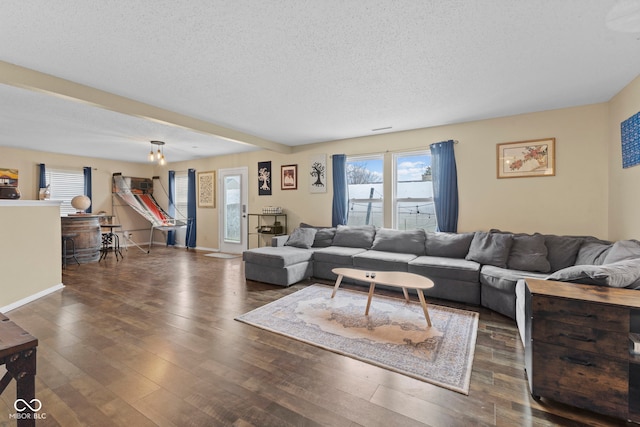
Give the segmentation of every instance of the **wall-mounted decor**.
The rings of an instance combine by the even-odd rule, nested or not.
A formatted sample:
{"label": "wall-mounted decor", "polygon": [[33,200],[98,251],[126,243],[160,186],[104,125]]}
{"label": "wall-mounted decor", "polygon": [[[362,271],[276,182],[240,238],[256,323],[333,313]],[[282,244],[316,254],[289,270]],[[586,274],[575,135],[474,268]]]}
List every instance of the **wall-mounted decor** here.
{"label": "wall-mounted decor", "polygon": [[312,193],[324,193],[327,191],[326,186],[326,154],[316,154],[310,156],[309,187],[309,191]]}
{"label": "wall-mounted decor", "polygon": [[0,186],[14,187],[18,187],[18,169],[12,169],[0,168]]}
{"label": "wall-mounted decor", "polygon": [[555,176],[555,138],[541,139],[497,144],[497,178],[503,178],[528,177]]}
{"label": "wall-mounted decor", "polygon": [[297,190],[297,165],[282,165],[281,168],[281,190]]}
{"label": "wall-mounted decor", "polygon": [[267,195],[272,195],[272,182],[271,165],[271,161],[266,161],[264,162],[258,162],[258,193],[260,196]]}
{"label": "wall-mounted decor", "polygon": [[215,195],[215,188],[216,184],[215,177],[215,171],[209,171],[205,172],[198,172],[198,206],[204,208],[215,208],[216,204]]}
{"label": "wall-mounted decor", "polygon": [[622,160],[623,168],[627,168],[636,165],[640,163],[640,111],[633,116],[621,123]]}

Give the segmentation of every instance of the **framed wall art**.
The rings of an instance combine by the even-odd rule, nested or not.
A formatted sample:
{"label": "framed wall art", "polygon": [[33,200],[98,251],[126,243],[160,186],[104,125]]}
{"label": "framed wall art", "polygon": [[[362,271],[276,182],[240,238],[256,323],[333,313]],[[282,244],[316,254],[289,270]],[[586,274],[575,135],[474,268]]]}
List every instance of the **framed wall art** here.
{"label": "framed wall art", "polygon": [[555,138],[541,139],[497,144],[497,178],[507,178],[555,176]]}
{"label": "framed wall art", "polygon": [[316,154],[310,156],[309,167],[309,189],[310,193],[325,193],[327,190],[326,186],[327,182],[326,177],[326,154]]}
{"label": "framed wall art", "polygon": [[621,123],[621,132],[622,158],[623,168],[627,168],[635,165],[640,164],[640,111],[634,115]]}
{"label": "framed wall art", "polygon": [[297,176],[297,165],[282,165],[281,168],[281,190],[296,190],[297,188],[298,177]]}
{"label": "framed wall art", "polygon": [[199,172],[197,181],[198,207],[205,208],[215,208],[215,188],[216,184],[215,179],[215,171],[209,171],[205,172]]}
{"label": "framed wall art", "polygon": [[271,165],[271,161],[267,161],[263,162],[258,162],[258,192],[259,196],[272,195],[272,180]]}

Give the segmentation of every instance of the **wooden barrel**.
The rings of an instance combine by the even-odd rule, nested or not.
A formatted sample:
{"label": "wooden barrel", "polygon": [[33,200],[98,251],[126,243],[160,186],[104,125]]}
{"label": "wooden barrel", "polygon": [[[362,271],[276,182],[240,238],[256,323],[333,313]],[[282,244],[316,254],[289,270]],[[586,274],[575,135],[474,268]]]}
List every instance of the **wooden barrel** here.
{"label": "wooden barrel", "polygon": [[[89,263],[99,261],[101,246],[101,230],[99,220],[100,216],[68,216],[61,218],[62,236],[69,235],[73,238],[75,245],[75,256],[79,263]],[[73,249],[73,245],[67,243],[67,261],[73,263],[71,256]]]}

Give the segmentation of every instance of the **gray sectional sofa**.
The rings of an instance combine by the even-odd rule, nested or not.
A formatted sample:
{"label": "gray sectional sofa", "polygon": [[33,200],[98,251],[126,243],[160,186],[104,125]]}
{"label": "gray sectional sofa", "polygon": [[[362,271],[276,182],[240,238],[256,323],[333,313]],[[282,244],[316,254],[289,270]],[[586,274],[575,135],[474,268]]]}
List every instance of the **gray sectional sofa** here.
{"label": "gray sectional sofa", "polygon": [[284,286],[288,286],[308,278],[336,280],[332,268],[345,267],[379,271],[405,271],[429,277],[436,285],[425,292],[426,296],[484,306],[514,319],[516,315],[516,285],[523,279],[529,277],[562,281],[640,289],[640,242],[633,240],[610,242],[587,236],[582,237],[533,234],[518,234],[496,230],[465,233],[433,233],[422,230],[397,230],[367,226],[314,227],[303,224],[290,235],[274,237],[271,246],[248,250],[243,253],[246,279]]}

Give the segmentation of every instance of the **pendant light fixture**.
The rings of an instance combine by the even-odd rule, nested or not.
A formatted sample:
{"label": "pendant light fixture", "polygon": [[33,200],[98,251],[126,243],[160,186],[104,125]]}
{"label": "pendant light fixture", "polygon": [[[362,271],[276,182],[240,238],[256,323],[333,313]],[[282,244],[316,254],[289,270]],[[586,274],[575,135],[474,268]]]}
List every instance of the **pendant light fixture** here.
{"label": "pendant light fixture", "polygon": [[[155,140],[151,140],[151,149],[148,158],[150,162],[157,161],[161,166],[166,164],[164,153],[164,148],[165,142]],[[154,156],[154,145],[157,146],[157,151]]]}

